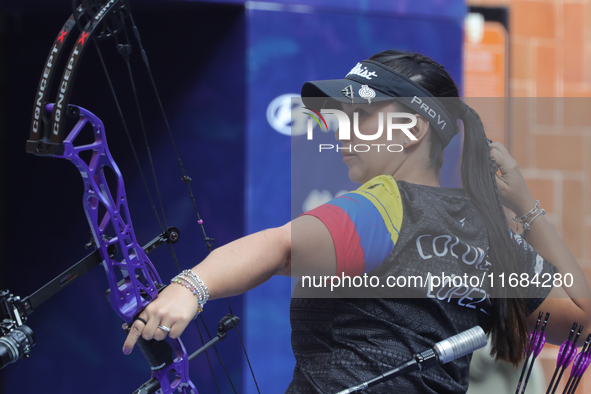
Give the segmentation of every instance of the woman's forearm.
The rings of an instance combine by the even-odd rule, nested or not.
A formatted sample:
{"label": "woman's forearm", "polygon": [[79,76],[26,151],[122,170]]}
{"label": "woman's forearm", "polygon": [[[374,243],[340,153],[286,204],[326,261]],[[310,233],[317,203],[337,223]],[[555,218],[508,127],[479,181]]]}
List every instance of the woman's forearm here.
{"label": "woman's forearm", "polygon": [[[539,215],[531,224],[531,229],[524,232],[524,236],[526,240],[536,251],[542,257],[556,266],[563,279],[566,274],[571,274],[573,278],[573,286],[567,286],[563,284],[563,288],[570,298],[580,307],[591,308],[591,290],[581,269],[565,244],[544,215]],[[531,198],[523,202],[518,210],[517,215],[522,215],[527,212],[535,205],[535,201]]]}
{"label": "woman's forearm", "polygon": [[[542,304],[539,309],[545,312],[552,311],[552,330],[547,330],[547,339],[549,343],[560,344],[574,321],[587,327],[591,326],[591,291],[584,275],[576,261],[560,237],[555,231],[544,215],[539,215],[531,224],[531,228],[524,233],[527,242],[535,249],[538,254],[558,268],[558,274],[562,281],[562,286],[553,288],[549,296]],[[534,206],[535,202],[533,198],[516,213],[521,216]],[[572,274],[572,286],[567,286],[567,280]],[[538,314],[533,313],[530,320],[530,324],[534,324],[533,317]]]}
{"label": "woman's forearm", "polygon": [[[591,291],[584,275],[574,258],[562,240],[552,227],[544,215],[538,215],[538,211],[528,217],[526,221],[531,224],[531,229],[525,231],[524,236],[527,242],[535,249],[538,254],[558,268],[558,279],[562,279],[562,284],[553,278],[552,283],[554,287],[548,296],[539,307],[538,311],[551,312],[552,323],[546,331],[549,342],[557,344],[562,342],[564,333],[570,330],[573,320],[586,326],[591,325]],[[495,162],[502,175],[497,177],[497,184],[503,204],[520,217],[529,213],[536,203],[528,188],[516,162],[502,144],[495,142],[490,149],[491,157]],[[537,313],[533,312],[528,318],[531,325],[535,324]],[[573,283],[570,285],[571,274]]]}
{"label": "woman's forearm", "polygon": [[209,289],[211,299],[227,297],[243,293],[266,281],[275,274],[284,274],[289,271],[291,240],[291,224],[286,224],[285,226],[269,229],[246,236],[223,246],[215,250],[204,260],[192,269],[203,281]]}

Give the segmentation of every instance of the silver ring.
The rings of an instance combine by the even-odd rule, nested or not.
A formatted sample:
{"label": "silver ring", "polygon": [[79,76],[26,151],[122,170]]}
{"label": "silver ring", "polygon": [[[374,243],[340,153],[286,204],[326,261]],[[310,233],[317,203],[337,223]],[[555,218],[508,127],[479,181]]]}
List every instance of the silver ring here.
{"label": "silver ring", "polygon": [[156,327],[162,329],[162,330],[167,332],[170,333],[171,329],[171,328],[161,325],[159,325]]}

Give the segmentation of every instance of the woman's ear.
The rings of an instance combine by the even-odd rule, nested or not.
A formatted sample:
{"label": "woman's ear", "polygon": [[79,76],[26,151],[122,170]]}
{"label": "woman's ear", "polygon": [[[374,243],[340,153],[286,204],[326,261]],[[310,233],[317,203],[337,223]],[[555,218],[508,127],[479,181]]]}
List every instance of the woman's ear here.
{"label": "woman's ear", "polygon": [[414,114],[417,120],[417,122],[415,126],[409,129],[409,130],[417,140],[406,139],[404,145],[406,147],[408,147],[419,144],[427,134],[430,126],[429,122],[420,114]]}

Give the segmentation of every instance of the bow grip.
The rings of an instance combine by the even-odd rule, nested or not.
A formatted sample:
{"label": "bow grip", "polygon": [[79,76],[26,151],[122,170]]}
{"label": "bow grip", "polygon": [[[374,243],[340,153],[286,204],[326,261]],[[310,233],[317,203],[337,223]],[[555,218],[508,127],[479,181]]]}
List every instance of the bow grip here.
{"label": "bow grip", "polygon": [[[168,341],[146,340],[140,336],[136,344],[147,361],[152,371],[157,371],[173,363],[173,350]],[[128,325],[125,329],[125,333],[129,333],[132,325]]]}
{"label": "bow grip", "polygon": [[173,350],[167,341],[147,340],[140,337],[136,345],[137,345],[149,364],[152,371],[156,371],[161,369],[167,365],[170,365],[173,361]]}

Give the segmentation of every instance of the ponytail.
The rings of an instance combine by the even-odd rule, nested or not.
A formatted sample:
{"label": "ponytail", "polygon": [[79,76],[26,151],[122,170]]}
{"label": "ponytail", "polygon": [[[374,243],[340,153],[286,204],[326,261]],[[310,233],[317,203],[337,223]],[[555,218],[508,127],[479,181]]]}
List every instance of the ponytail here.
{"label": "ponytail", "polygon": [[[468,106],[464,105],[465,112],[462,116],[464,127],[464,138],[461,171],[462,184],[473,204],[479,212],[487,230],[489,247],[488,254],[491,264],[491,271],[496,278],[502,273],[517,272],[516,262],[515,245],[511,239],[496,182],[495,170],[491,163],[483,125],[477,113]],[[490,317],[490,337],[492,346],[491,355],[517,365],[524,355],[526,350],[527,327],[525,319],[525,306],[522,298],[515,298],[516,294],[508,294],[504,288],[495,288],[491,298],[493,308]]]}
{"label": "ponytail", "polygon": [[[370,59],[387,66],[410,79],[428,91],[433,96],[439,98],[450,98],[446,106],[449,112],[462,119],[464,124],[464,139],[461,172],[462,184],[468,196],[480,215],[486,227],[489,247],[488,254],[492,272],[496,276],[503,273],[517,272],[516,247],[511,239],[495,178],[495,171],[491,165],[487,141],[482,122],[476,112],[460,101],[458,89],[453,80],[441,65],[421,54],[389,50],[374,55]],[[516,365],[525,355],[527,336],[527,331],[524,301],[517,292],[509,293],[506,288],[495,287],[491,296],[492,311],[487,329],[492,345],[491,355]],[[438,173],[442,165],[444,145],[433,130],[430,137],[430,164]]]}

